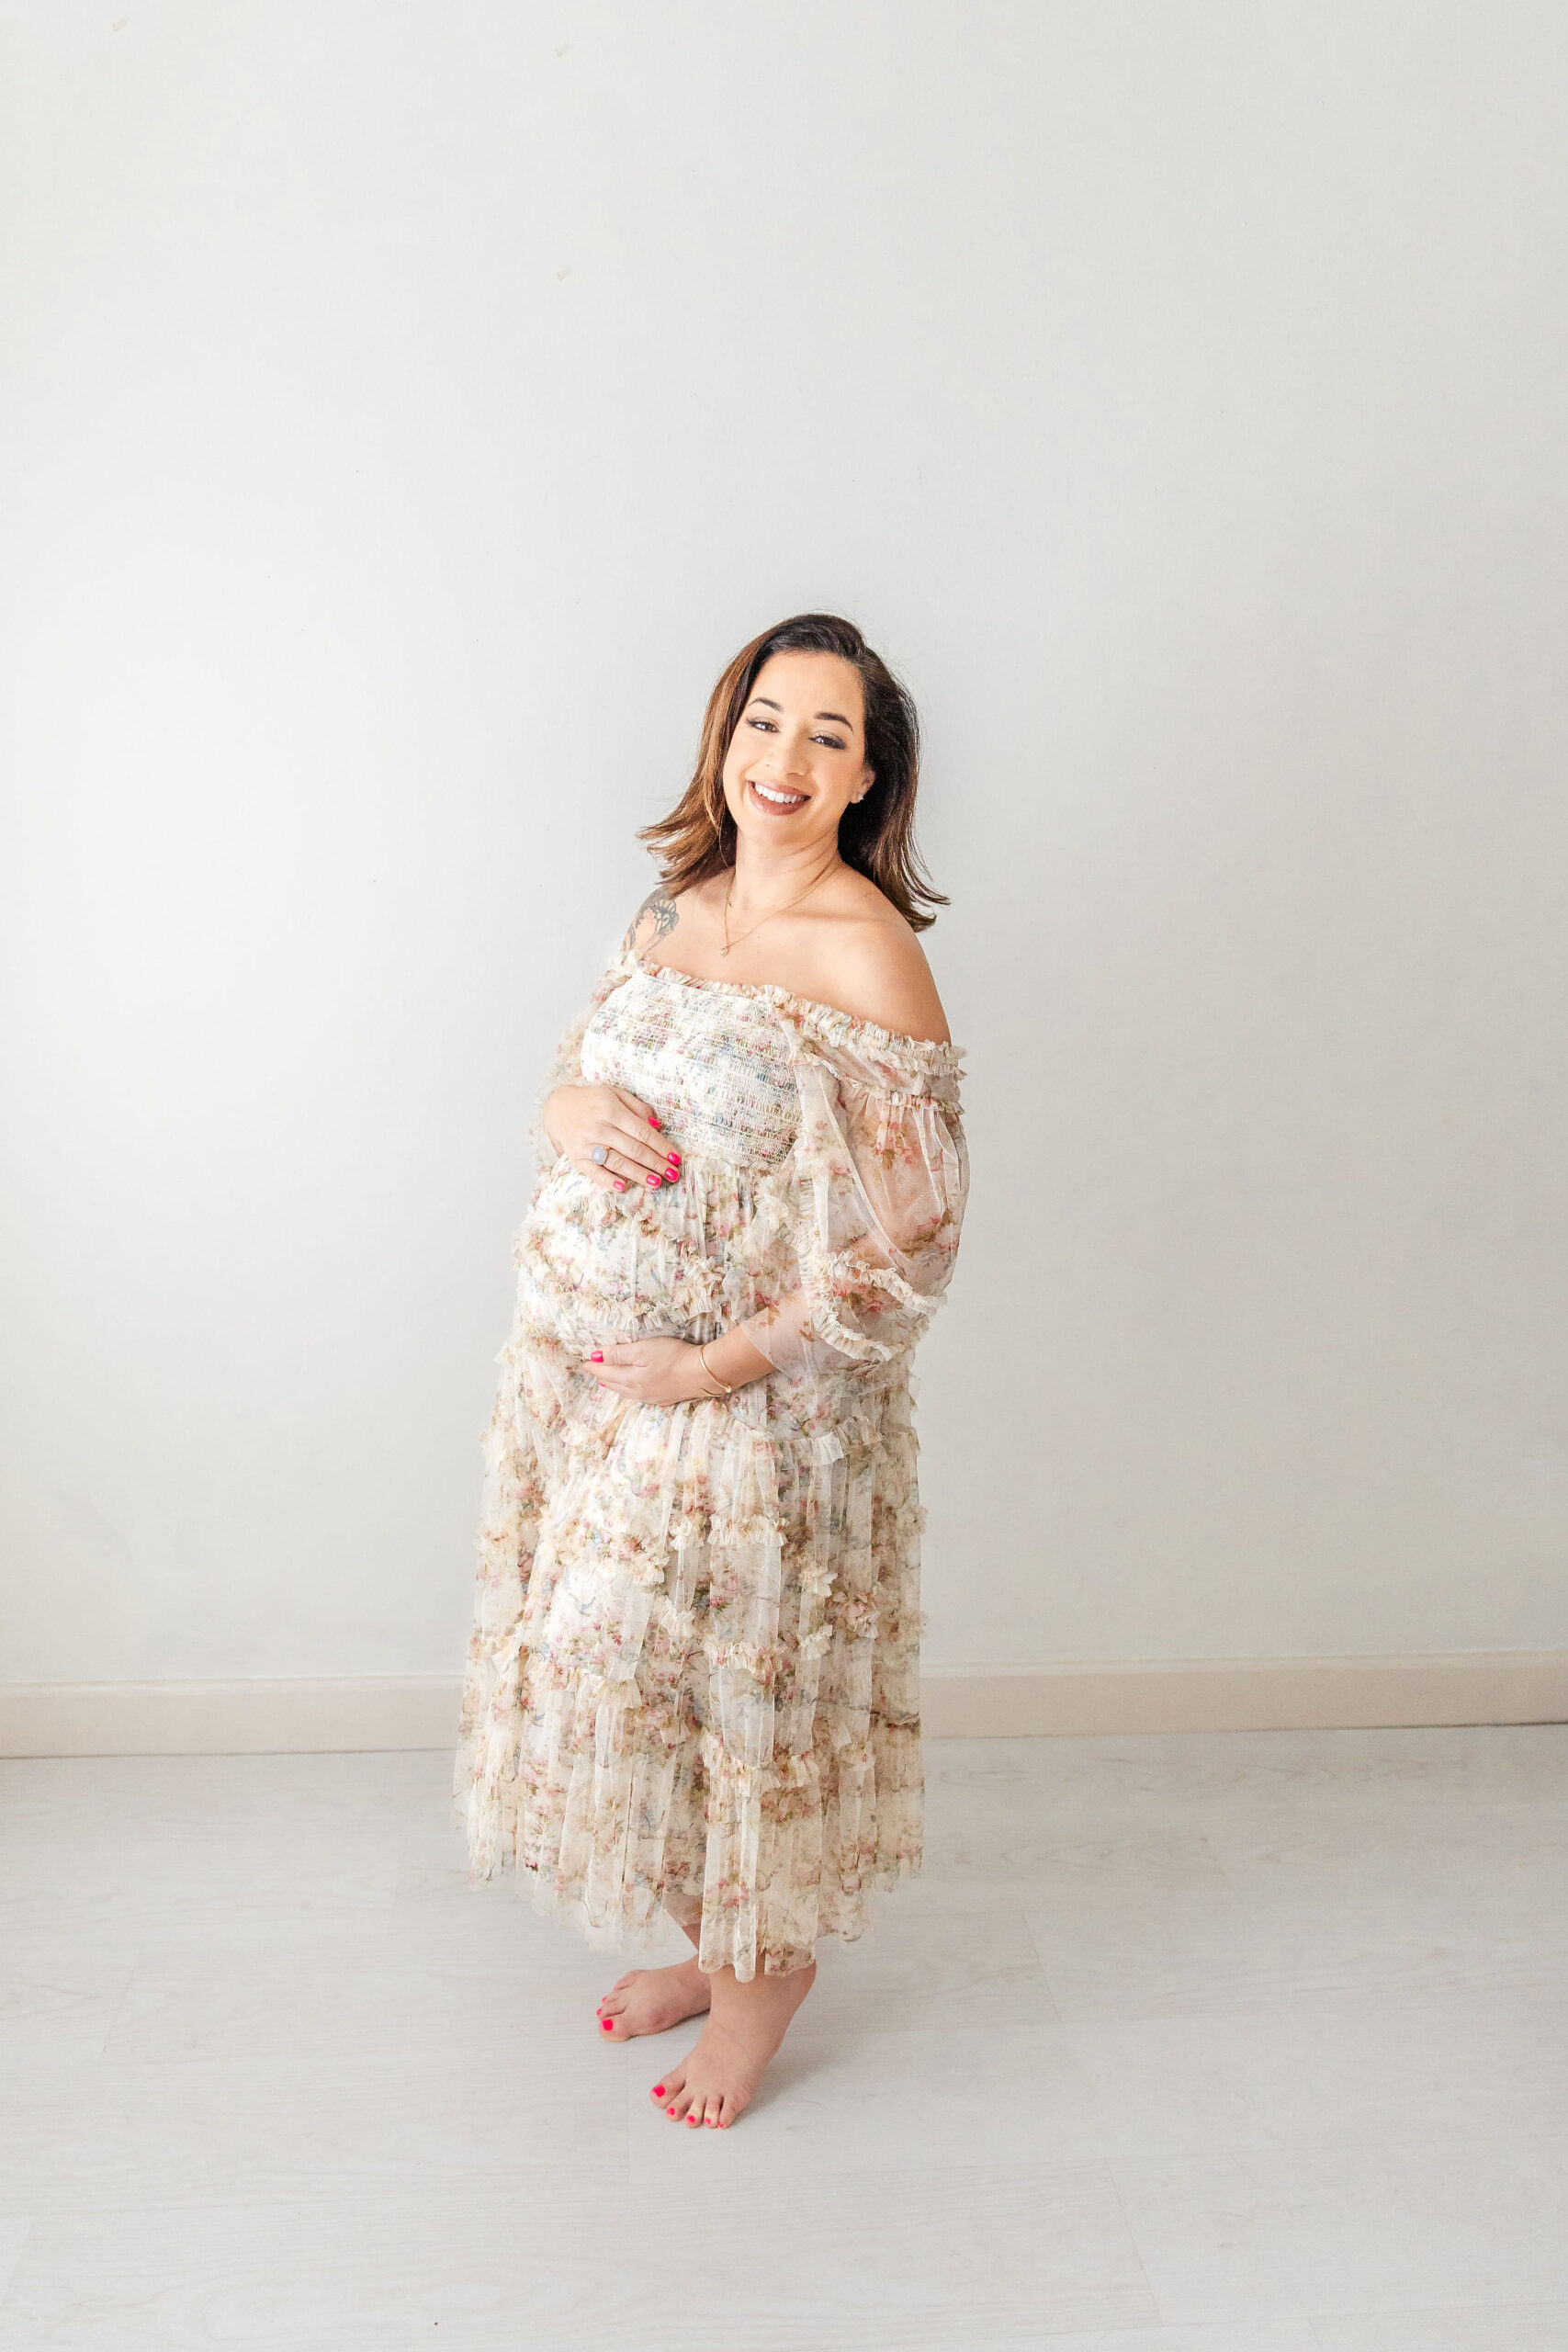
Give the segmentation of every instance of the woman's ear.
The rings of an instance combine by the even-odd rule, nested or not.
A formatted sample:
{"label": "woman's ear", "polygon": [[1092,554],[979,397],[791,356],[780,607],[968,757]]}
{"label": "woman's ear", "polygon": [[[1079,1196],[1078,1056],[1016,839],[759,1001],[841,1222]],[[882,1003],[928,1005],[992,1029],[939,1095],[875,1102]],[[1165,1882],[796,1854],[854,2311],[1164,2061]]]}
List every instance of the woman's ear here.
{"label": "woman's ear", "polygon": [[868,766],[863,770],[863,780],[860,790],[852,797],[857,804],[866,797],[875,781],[875,772]]}

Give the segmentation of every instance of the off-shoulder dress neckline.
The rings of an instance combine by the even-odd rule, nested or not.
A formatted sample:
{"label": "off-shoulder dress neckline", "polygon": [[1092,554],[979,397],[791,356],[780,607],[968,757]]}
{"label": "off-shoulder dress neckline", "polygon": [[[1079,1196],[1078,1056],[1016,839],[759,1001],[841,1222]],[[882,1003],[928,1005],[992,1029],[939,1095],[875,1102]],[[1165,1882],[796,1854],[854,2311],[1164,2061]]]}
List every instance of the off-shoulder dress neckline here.
{"label": "off-shoulder dress neckline", "polygon": [[954,1044],[891,1031],[822,1001],[800,996],[778,984],[705,978],[683,972],[677,967],[653,963],[635,949],[625,948],[618,961],[650,977],[666,977],[692,989],[708,989],[791,1008],[813,1027],[844,1042],[863,1039],[874,1048],[916,1060],[923,1069],[957,1071],[965,1050]]}

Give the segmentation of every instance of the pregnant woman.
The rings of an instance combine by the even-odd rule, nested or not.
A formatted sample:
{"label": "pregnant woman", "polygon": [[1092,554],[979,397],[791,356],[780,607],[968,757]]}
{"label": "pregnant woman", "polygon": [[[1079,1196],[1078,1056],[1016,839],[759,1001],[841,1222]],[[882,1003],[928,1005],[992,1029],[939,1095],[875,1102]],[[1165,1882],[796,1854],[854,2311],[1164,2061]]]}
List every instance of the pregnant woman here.
{"label": "pregnant woman", "polygon": [[909,1356],[952,1274],[968,1179],[954,1049],[918,937],[938,903],[912,848],[919,730],[909,698],[851,623],[807,614],[767,631],[736,655],[709,698],[695,777],[672,814],[648,829],[664,872],[549,1072],[534,1136],[543,1171],[516,1246],[518,1300],[492,1422],[456,1783],[476,1880],[510,1859],[599,1946],[648,1944],[676,1921],[694,1949],[685,1963],[624,1975],[599,2005],[600,2036],[619,2041],[706,2013],[699,2040],[651,2088],[663,2112],[688,2126],[727,2127],[745,2108],[813,1980],[817,1939],[862,1933],[863,1892],[917,1871],[920,1858],[919,1527]]}

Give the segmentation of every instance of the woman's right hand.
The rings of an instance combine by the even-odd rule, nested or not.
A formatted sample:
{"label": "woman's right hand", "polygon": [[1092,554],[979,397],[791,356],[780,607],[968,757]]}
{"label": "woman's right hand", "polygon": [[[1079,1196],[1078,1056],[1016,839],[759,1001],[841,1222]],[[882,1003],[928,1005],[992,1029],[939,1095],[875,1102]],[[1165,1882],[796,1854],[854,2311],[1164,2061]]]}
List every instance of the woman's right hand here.
{"label": "woman's right hand", "polygon": [[[660,1140],[659,1121],[649,1106],[627,1091],[605,1085],[566,1085],[553,1090],[542,1108],[545,1132],[577,1171],[603,1188],[625,1192],[632,1181],[649,1186],[675,1182],[680,1172],[680,1154],[668,1149]],[[596,1146],[605,1149],[602,1164],[592,1157]]]}

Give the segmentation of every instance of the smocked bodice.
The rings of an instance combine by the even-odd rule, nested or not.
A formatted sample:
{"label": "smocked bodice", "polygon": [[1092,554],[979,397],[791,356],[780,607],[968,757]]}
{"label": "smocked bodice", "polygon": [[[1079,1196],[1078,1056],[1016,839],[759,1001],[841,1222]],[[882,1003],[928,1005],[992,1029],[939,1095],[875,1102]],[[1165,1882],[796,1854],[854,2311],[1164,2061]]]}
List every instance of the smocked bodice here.
{"label": "smocked bodice", "polygon": [[581,1059],[582,1082],[622,1087],[656,1109],[668,1140],[685,1155],[713,1157],[739,1166],[772,1166],[785,1159],[795,1144],[800,1106],[788,1042],[773,1007],[766,999],[692,981],[670,970],[638,967],[594,1013],[583,1035]]}

